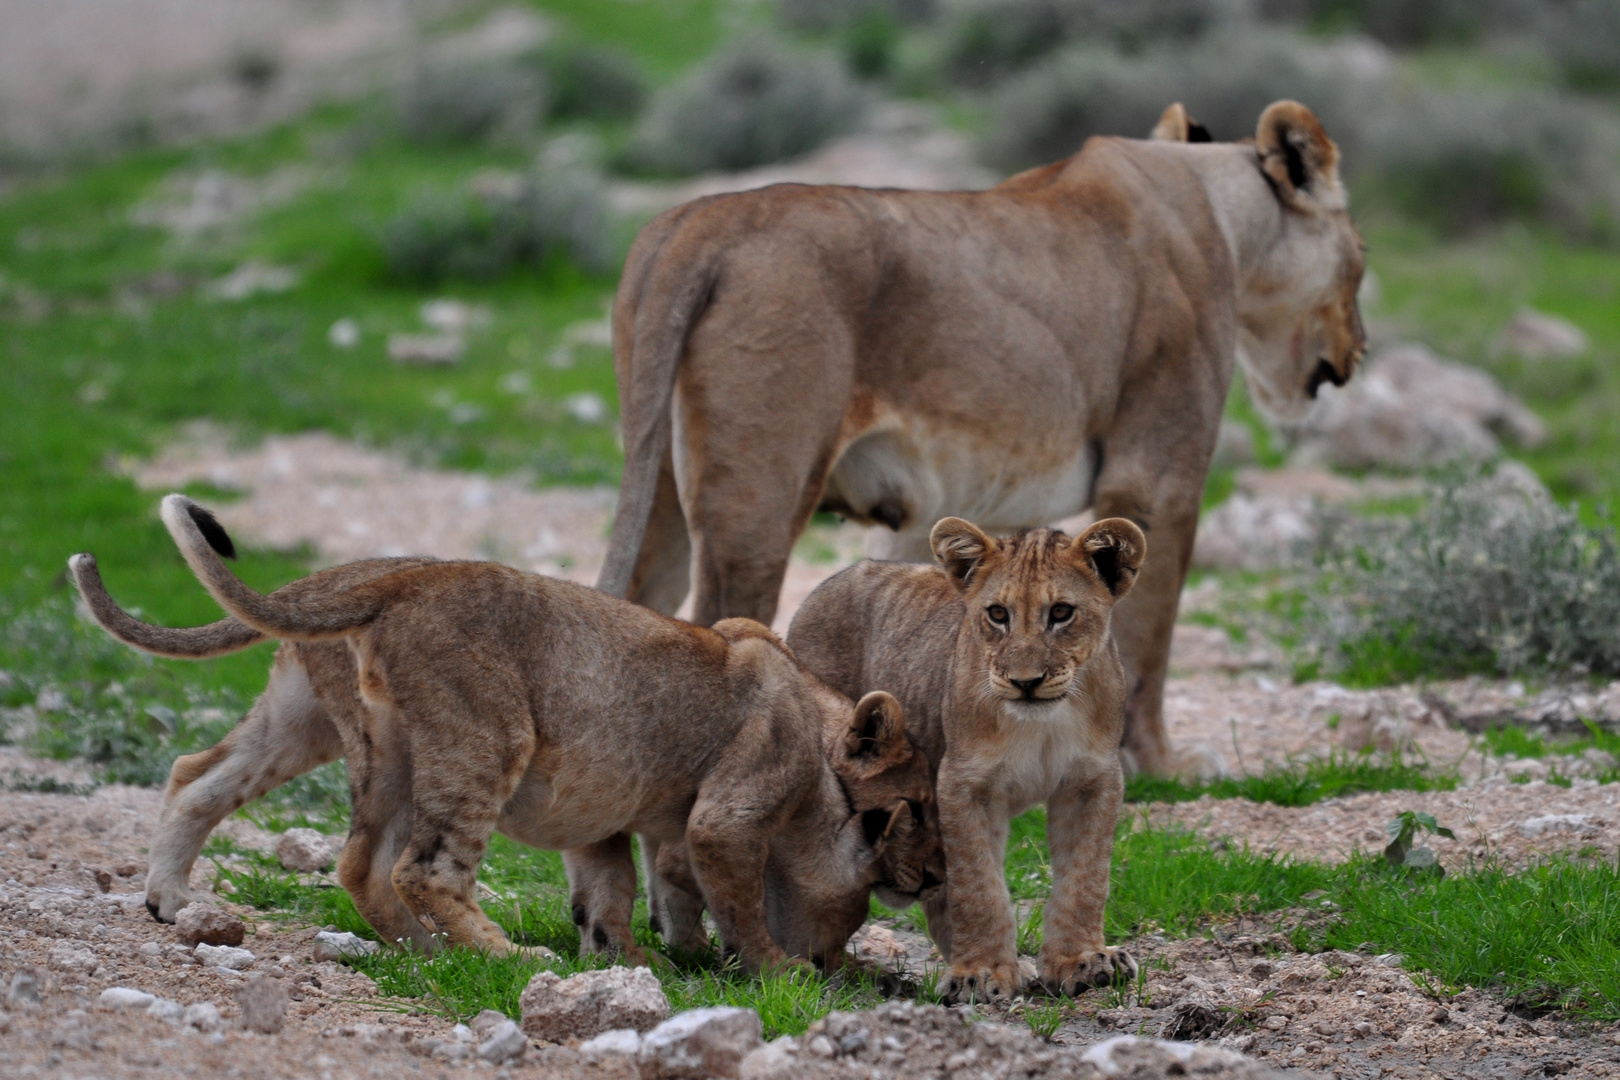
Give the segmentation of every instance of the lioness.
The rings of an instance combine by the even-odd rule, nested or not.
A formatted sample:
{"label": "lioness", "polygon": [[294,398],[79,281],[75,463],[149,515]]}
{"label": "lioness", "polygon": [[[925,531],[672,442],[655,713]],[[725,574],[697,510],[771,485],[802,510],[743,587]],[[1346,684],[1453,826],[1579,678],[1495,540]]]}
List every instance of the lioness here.
{"label": "lioness", "polygon": [[563,848],[584,951],[614,947],[643,962],[629,930],[636,881],[627,834],[633,829],[689,850],[692,874],[727,946],[753,970],[784,962],[787,954],[839,964],[846,939],[864,920],[872,886],[904,904],[937,883],[938,846],[926,757],[913,745],[894,699],[878,692],[853,705],[807,673],[766,628],[739,618],[704,631],[584,588],[491,564],[382,559],[322,571],[264,597],[241,585],[220,561],[232,545],[209,513],[182,496],[169,496],[162,515],[189,563],[235,618],[189,631],[151,627],[123,612],[107,595],[90,555],[69,560],[74,577],[97,620],[122,641],[168,655],[219,654],[273,635],[284,639],[267,688],[243,722],[214,749],[175,762],[147,881],[147,907],[165,921],[184,905],[190,866],[212,825],[244,802],[341,753],[349,761],[354,808],[338,876],[382,938],[432,949],[443,940],[499,951],[512,947],[473,899],[476,870],[493,829],[537,846]]}
{"label": "lioness", "polygon": [[1046,528],[997,541],[961,518],[937,522],[930,539],[940,567],[888,562],[861,562],[821,584],[798,610],[789,632],[790,646],[812,670],[845,694],[870,685],[891,686],[937,773],[937,798],[948,871],[944,890],[924,902],[930,934],[951,967],[942,987],[947,999],[998,999],[1018,990],[1015,918],[1003,875],[1009,820],[1033,804],[1046,802],[1053,882],[1039,961],[1041,979],[1051,992],[1066,994],[1137,971],[1129,953],[1104,945],[1103,924],[1113,838],[1124,786],[1119,752],[1127,687],[1109,626],[1114,605],[1129,592],[1147,553],[1142,530],[1126,519],[1105,519],[1074,538]]}
{"label": "lioness", "polygon": [[1338,176],[1338,150],[1305,106],[1282,100],[1263,111],[1253,141],[1211,144],[1177,104],[1166,111],[1153,140],[1094,137],[1075,155],[979,192],[920,192],[787,184],[697,200],[663,214],[641,231],[628,257],[611,320],[627,463],[600,589],[673,613],[695,575],[694,619],[702,624],[737,615],[771,623],[792,544],[818,506],[873,526],[871,556],[926,560],[929,524],[947,515],[966,515],[996,534],[1051,523],[1084,510],[1131,519],[1154,537],[1154,553],[1113,626],[1128,683],[1126,749],[1135,767],[1153,773],[1219,766],[1206,755],[1172,755],[1160,717],[1169,641],[1235,357],[1259,407],[1279,419],[1301,416],[1320,385],[1348,380],[1365,348],[1356,297],[1364,256]]}

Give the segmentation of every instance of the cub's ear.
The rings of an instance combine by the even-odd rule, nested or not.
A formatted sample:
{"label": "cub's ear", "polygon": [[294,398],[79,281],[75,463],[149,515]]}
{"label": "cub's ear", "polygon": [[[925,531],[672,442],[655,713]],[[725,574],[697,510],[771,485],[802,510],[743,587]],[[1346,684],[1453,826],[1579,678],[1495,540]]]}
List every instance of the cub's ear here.
{"label": "cub's ear", "polygon": [[1295,101],[1281,100],[1270,105],[1260,117],[1256,137],[1256,146],[1262,168],[1283,202],[1297,209],[1343,209],[1347,201],[1338,174],[1338,150],[1310,109]]}
{"label": "cub's ear", "polygon": [[1083,532],[1076,542],[1077,549],[1084,554],[1090,566],[1116,601],[1123,598],[1132,588],[1146,553],[1146,539],[1140,528],[1126,518],[1109,518],[1095,523]]}
{"label": "cub's ear", "polygon": [[851,723],[843,740],[844,757],[854,766],[857,777],[870,777],[903,762],[911,751],[900,706],[893,696],[885,692],[873,691],[863,696],[855,706]]}
{"label": "cub's ear", "polygon": [[1179,101],[1166,108],[1150,135],[1152,140],[1194,143],[1207,143],[1213,141],[1209,131],[1204,125],[1189,117],[1184,107]]}
{"label": "cub's ear", "polygon": [[965,589],[985,559],[995,546],[995,541],[971,523],[957,517],[947,517],[936,523],[931,532],[930,545],[935,557],[959,588]]}
{"label": "cub's ear", "polygon": [[861,816],[863,834],[867,843],[875,848],[882,848],[882,842],[892,839],[903,839],[915,828],[916,823],[908,804],[901,800],[892,809],[876,808],[865,811]]}

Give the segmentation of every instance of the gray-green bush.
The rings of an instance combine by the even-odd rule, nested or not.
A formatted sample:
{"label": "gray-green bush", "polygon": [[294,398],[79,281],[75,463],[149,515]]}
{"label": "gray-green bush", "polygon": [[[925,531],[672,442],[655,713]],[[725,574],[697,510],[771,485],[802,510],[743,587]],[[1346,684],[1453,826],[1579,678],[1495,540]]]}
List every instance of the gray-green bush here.
{"label": "gray-green bush", "polygon": [[1326,517],[1317,571],[1307,588],[1308,604],[1304,625],[1310,664],[1361,683],[1484,672],[1519,674],[1549,671],[1620,675],[1620,546],[1611,527],[1588,525],[1543,494],[1528,493],[1498,475],[1443,487],[1420,513],[1403,518],[1365,518],[1348,515]]}
{"label": "gray-green bush", "polygon": [[967,0],[954,6],[945,31],[946,72],[952,81],[969,87],[993,84],[1068,43],[1117,48],[1131,54],[1155,42],[1193,40],[1214,28],[1221,20],[1226,6],[1216,0]]}
{"label": "gray-green bush", "polygon": [[544,74],[547,94],[546,111],[550,119],[624,120],[632,118],[640,111],[648,96],[647,82],[635,60],[624,51],[573,41],[563,41],[542,47],[535,58],[538,68]]}
{"label": "gray-green bush", "polygon": [[542,267],[557,258],[566,258],[590,272],[605,272],[614,260],[613,236],[598,173],[581,168],[538,168],[504,190],[480,195],[467,192],[425,191],[383,227],[381,239],[388,274],[397,280],[429,285],[452,279],[490,280],[519,266]]}
{"label": "gray-green bush", "polygon": [[514,63],[461,64],[423,64],[406,83],[398,99],[401,130],[413,142],[432,144],[466,144],[480,141],[499,133],[517,133],[534,128],[546,107],[546,83],[540,71]]}
{"label": "gray-green bush", "polygon": [[657,96],[639,124],[621,162],[632,171],[682,175],[722,169],[736,170],[782,160],[808,151],[859,124],[866,105],[866,95],[835,58],[821,54],[791,51],[762,37],[752,37],[726,49]]}

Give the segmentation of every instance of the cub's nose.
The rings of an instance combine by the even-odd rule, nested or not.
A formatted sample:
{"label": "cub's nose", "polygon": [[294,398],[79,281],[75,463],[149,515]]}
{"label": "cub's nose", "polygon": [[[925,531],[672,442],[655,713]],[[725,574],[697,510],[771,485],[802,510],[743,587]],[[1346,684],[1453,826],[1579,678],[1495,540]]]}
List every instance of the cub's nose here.
{"label": "cub's nose", "polygon": [[1033,698],[1035,690],[1045,681],[1045,674],[1043,674],[1027,679],[1008,679],[1010,683],[1019,689],[1025,699]]}

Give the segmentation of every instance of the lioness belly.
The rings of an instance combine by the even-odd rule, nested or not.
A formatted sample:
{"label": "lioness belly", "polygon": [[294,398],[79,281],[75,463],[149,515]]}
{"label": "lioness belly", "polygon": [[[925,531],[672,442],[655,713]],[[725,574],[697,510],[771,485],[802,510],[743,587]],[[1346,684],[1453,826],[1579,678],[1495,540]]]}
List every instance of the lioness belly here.
{"label": "lioness belly", "polygon": [[884,526],[902,539],[927,536],[934,523],[945,516],[962,516],[996,532],[1047,524],[1079,512],[1090,503],[1096,465],[1091,449],[1071,431],[1008,430],[1003,437],[987,438],[982,431],[925,421],[892,419],[854,441],[839,458],[826,484],[823,506],[863,523]]}

